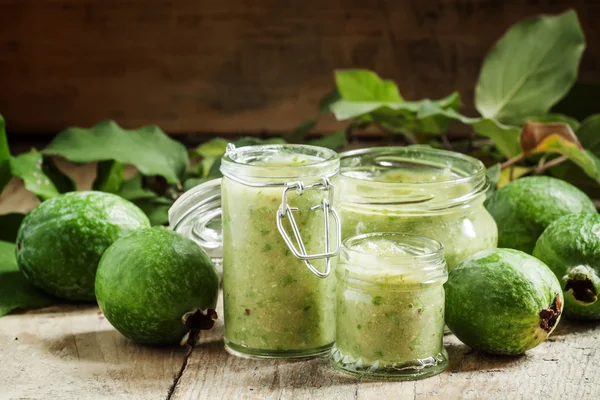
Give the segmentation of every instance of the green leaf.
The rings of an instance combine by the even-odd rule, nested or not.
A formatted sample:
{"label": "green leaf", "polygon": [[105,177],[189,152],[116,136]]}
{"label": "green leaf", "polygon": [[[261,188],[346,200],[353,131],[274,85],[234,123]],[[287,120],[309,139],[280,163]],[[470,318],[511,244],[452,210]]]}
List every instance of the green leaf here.
{"label": "green leaf", "polygon": [[456,92],[449,96],[436,102],[426,99],[422,101],[416,116],[417,122],[417,127],[412,129],[413,131],[434,134],[441,134],[447,131],[455,120],[444,113],[438,111],[440,108],[447,111],[451,110],[458,111],[460,108],[460,95]]}
{"label": "green leaf", "polygon": [[501,165],[498,163],[486,168],[486,174],[489,184],[489,186],[486,193],[486,197],[489,198],[496,190],[496,186],[500,178],[501,170]]}
{"label": "green leaf", "polygon": [[498,189],[523,176],[530,173],[533,169],[533,168],[518,166],[515,165],[502,170],[499,178],[497,184]]}
{"label": "green leaf", "polygon": [[231,141],[221,138],[214,138],[209,141],[202,144],[197,147],[189,153],[196,156],[207,157],[221,157],[225,153],[227,144]]}
{"label": "green leaf", "polygon": [[498,150],[505,156],[509,158],[516,156],[521,152],[518,140],[521,130],[519,127],[505,125],[495,120],[487,118],[472,118],[464,116],[459,113],[453,108],[448,108],[444,109],[435,103],[428,103],[427,108],[427,113],[423,113],[421,117],[438,118],[441,116],[450,119],[456,120],[464,124],[472,126],[473,130],[481,135],[492,139]]}
{"label": "green leaf", "polygon": [[119,190],[125,179],[124,174],[124,165],[119,162],[110,160],[111,161],[100,161],[97,165],[97,175],[92,186],[93,190],[97,190],[112,193],[117,193]]}
{"label": "green leaf", "polygon": [[198,185],[199,185],[209,180],[209,178],[188,178],[190,179],[185,180],[183,186],[183,191],[187,191]]}
{"label": "green leaf", "polygon": [[190,166],[187,171],[184,180],[191,178],[195,178],[202,177],[204,173],[204,169],[201,161],[196,163],[197,164],[190,165]]}
{"label": "green leaf", "polygon": [[143,178],[141,174],[137,174],[132,178],[124,182],[116,193],[120,196],[128,200],[133,201],[147,199],[154,199],[158,197],[158,195],[152,191],[144,188],[143,185]]}
{"label": "green leaf", "polygon": [[334,74],[337,90],[343,100],[362,102],[399,102],[403,100],[395,83],[390,80],[383,80],[374,72],[368,70],[356,69],[350,69],[346,70],[336,70]]}
{"label": "green leaf", "polygon": [[46,176],[48,176],[54,184],[60,193],[64,193],[77,190],[77,184],[70,176],[59,169],[54,160],[50,157],[46,156],[47,157],[43,157],[42,170]]}
{"label": "green leaf", "polygon": [[600,83],[589,83],[577,82],[571,89],[551,110],[555,113],[560,113],[568,115],[581,121],[595,114],[600,113]]}
{"label": "green leaf", "polygon": [[[190,175],[193,177],[208,178],[217,178],[222,176],[220,172],[221,157],[225,154],[227,145],[230,141],[220,138],[216,138],[199,146],[190,152],[192,154],[203,157],[199,165],[194,168],[202,171],[201,176]],[[284,144],[287,142],[284,139],[275,137],[274,138],[262,139],[250,137],[243,137],[232,143],[237,147],[241,147],[254,145],[275,144]]]}
{"label": "green leaf", "polygon": [[584,120],[576,131],[577,136],[579,139],[583,147],[597,155],[600,156],[600,114],[596,114],[591,116]]}
{"label": "green leaf", "polygon": [[[585,191],[588,195],[596,198],[600,197],[600,187],[597,180],[589,177],[573,162],[569,162],[554,167],[549,171],[552,175],[565,180]],[[591,116],[581,123],[580,127],[576,130],[576,135],[582,146],[596,157],[600,157],[600,114]]]}
{"label": "green leaf", "polygon": [[473,127],[474,131],[483,136],[490,138],[494,143],[499,151],[508,158],[512,158],[520,153],[520,150],[518,141],[521,130],[519,127],[505,125],[495,120],[486,118],[481,118],[479,119],[472,119],[468,123]]}
{"label": "green leaf", "polygon": [[10,180],[12,175],[10,165],[10,161],[11,157],[6,134],[4,118],[0,114],[0,193]]}
{"label": "green leaf", "polygon": [[49,306],[58,303],[58,300],[38,290],[31,285],[20,271],[16,262],[14,243],[2,241],[0,244],[0,316],[3,316],[15,310],[19,309],[23,310],[30,309],[35,309]]}
{"label": "green leaf", "polygon": [[134,202],[148,217],[152,226],[160,226],[168,224],[168,211],[171,206],[173,202],[167,199],[160,197],[153,199],[149,199],[139,200]]}
{"label": "green leaf", "polygon": [[222,138],[216,138],[200,145],[191,152],[195,155],[202,157],[202,159],[199,164],[198,169],[201,169],[202,173],[199,177],[206,177],[209,173],[212,167],[216,160],[221,158],[225,153],[227,144],[231,142],[227,140]]}
{"label": "green leaf", "polygon": [[416,119],[419,111],[423,110],[422,115],[423,118],[431,117],[432,110],[428,109],[433,105],[436,110],[457,110],[460,106],[460,99],[458,93],[454,93],[445,98],[437,100],[426,99],[418,101],[380,102],[351,101],[345,100],[339,100],[331,105],[331,109],[338,121],[346,120],[360,117],[366,114],[371,114],[376,121],[382,116],[388,117],[399,117],[412,119]]}
{"label": "green leaf", "polygon": [[570,126],[573,131],[577,131],[580,125],[579,121],[566,115],[560,114],[549,114],[544,116],[528,117],[527,120],[529,121],[545,123],[565,123]]}
{"label": "green leaf", "polygon": [[320,115],[330,113],[331,111],[331,105],[341,99],[340,93],[339,92],[336,88],[322,98],[319,103],[318,111]]}
{"label": "green leaf", "polygon": [[19,227],[26,214],[12,213],[10,214],[0,215],[0,241],[6,241],[14,243],[16,239]]}
{"label": "green leaf", "polygon": [[143,187],[144,180],[142,174],[138,174],[123,183],[117,194],[126,199],[131,201],[139,207],[148,217],[153,226],[160,225],[164,225],[168,223],[168,210],[174,201],[165,197],[159,196],[154,192]]}
{"label": "green leaf", "polygon": [[154,125],[145,126],[134,130],[126,130],[120,127],[113,121],[103,121],[88,129],[76,127],[69,128],[60,133],[42,153],[46,154],[57,155],[74,162],[84,163],[98,161],[114,160],[124,164],[133,164],[143,175],[158,175],[163,177],[170,183],[177,183],[182,179],[189,163],[187,151],[182,144],[170,138],[158,127]]}
{"label": "green leaf", "polygon": [[580,59],[585,47],[584,36],[575,12],[571,10],[556,16],[541,16],[525,20],[511,27],[499,41],[492,47],[483,64],[475,92],[475,106],[483,117],[497,120],[503,123],[520,124],[527,116],[546,114],[551,107],[566,94],[575,82]]}
{"label": "green leaf", "polygon": [[222,177],[222,173],[221,173],[220,169],[222,158],[219,158],[215,160],[210,169],[205,177],[205,178],[209,179],[213,179],[217,178]]}
{"label": "green leaf", "polygon": [[10,166],[12,174],[22,179],[24,182],[26,190],[34,194],[43,201],[60,194],[57,188],[47,175],[43,172],[42,167],[43,159],[42,154],[36,151],[33,151],[28,153],[24,153],[16,157],[11,157],[10,162]]}
{"label": "green leaf", "polygon": [[348,144],[347,136],[345,131],[337,131],[339,132],[332,133],[324,136],[324,137],[308,141],[308,144],[312,145],[317,146],[325,147],[334,150],[338,150],[342,148]]}

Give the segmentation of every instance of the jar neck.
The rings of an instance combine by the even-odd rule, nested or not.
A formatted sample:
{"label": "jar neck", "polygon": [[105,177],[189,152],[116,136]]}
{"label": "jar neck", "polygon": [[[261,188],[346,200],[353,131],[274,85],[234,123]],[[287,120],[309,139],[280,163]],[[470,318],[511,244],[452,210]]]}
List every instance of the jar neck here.
{"label": "jar neck", "polygon": [[334,151],[316,146],[282,144],[284,145],[273,145],[251,146],[229,150],[222,159],[221,168],[223,175],[241,183],[245,182],[258,185],[283,184],[300,180],[310,182],[321,180],[325,178],[331,178],[339,173],[339,156]]}
{"label": "jar neck", "polygon": [[426,211],[435,211],[464,206],[477,201],[483,197],[489,185],[484,166],[479,160],[454,152],[407,146],[409,147],[387,147],[358,150],[341,154],[341,189],[344,194],[343,202],[352,204],[379,205],[396,207],[403,210]]}
{"label": "jar neck", "polygon": [[344,279],[357,283],[386,285],[386,287],[404,287],[427,284],[440,284],[446,281],[447,273],[443,245],[435,240],[421,236],[396,233],[372,233],[352,237],[344,241],[338,267],[338,275]]}

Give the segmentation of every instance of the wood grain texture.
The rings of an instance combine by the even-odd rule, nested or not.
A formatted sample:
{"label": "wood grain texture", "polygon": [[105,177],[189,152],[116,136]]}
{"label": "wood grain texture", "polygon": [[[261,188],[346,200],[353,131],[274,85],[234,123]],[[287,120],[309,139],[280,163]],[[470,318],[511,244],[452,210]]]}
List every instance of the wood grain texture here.
{"label": "wood grain texture", "polygon": [[448,370],[437,376],[422,381],[400,382],[363,381],[331,370],[326,359],[304,361],[250,360],[233,357],[223,350],[221,319],[210,332],[204,332],[200,342],[189,355],[187,348],[154,348],[138,346],[117,334],[94,306],[59,306],[0,319],[0,383],[2,399],[143,399],[338,399],[534,399],[594,399],[600,397],[600,383],[597,378],[600,373],[600,325],[563,321],[548,341],[520,357],[498,357],[472,351],[450,334],[444,342],[451,358]]}
{"label": "wood grain texture", "polygon": [[112,328],[95,306],[63,306],[44,309],[22,315],[11,315],[0,319],[0,399],[34,399],[38,400],[59,399],[69,400],[82,399],[90,400],[103,399],[166,399],[173,387],[190,348],[152,348],[139,346],[127,340]]}
{"label": "wood grain texture", "polygon": [[[450,363],[448,370],[437,376],[425,380],[408,382],[387,382],[361,381],[330,369],[327,359],[304,361],[247,360],[231,356],[224,352],[219,330],[202,339],[202,343],[194,348],[173,395],[173,399],[334,399],[503,399],[593,399],[600,396],[600,383],[597,378],[600,374],[600,325],[591,323],[582,324],[563,321],[549,340],[520,357],[499,357],[472,351],[452,335],[445,336],[445,346],[449,353]],[[222,324],[215,329],[222,330]]]}
{"label": "wood grain texture", "polygon": [[[374,69],[382,75],[396,80],[407,99],[443,97],[458,88],[471,112],[473,90],[482,60],[491,45],[509,26],[525,17],[541,13],[559,13],[572,6],[577,10],[589,43],[581,68],[581,79],[599,82],[600,62],[600,3],[592,0],[437,0],[433,1],[395,0],[368,1],[364,0],[232,0],[220,2],[208,0],[3,0],[0,4],[0,80],[0,112],[6,117],[10,132],[54,133],[70,125],[89,126],[102,119],[115,119],[128,128],[154,122],[170,133],[187,132],[232,133],[270,131],[275,133],[288,131],[313,115],[319,98],[333,88],[332,69],[358,67]],[[317,128],[320,132],[334,129],[339,125],[326,119]]]}

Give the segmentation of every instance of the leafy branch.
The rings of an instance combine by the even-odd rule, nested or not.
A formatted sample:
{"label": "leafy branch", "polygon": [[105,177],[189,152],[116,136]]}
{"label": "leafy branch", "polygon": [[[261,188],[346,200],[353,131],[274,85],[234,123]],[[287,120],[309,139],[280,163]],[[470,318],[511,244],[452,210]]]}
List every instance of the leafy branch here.
{"label": "leafy branch", "polygon": [[[586,140],[579,141],[578,137],[592,137],[592,131],[598,132],[600,116],[593,116],[582,123],[570,116],[552,113],[551,109],[568,93],[575,83],[580,60],[585,47],[584,36],[575,12],[570,10],[557,16],[539,16],[525,20],[511,27],[493,46],[483,63],[475,90],[475,106],[481,116],[469,117],[462,114],[459,94],[455,92],[445,98],[437,100],[426,99],[411,101],[404,99],[397,85],[392,81],[380,78],[375,72],[364,70],[338,70],[334,72],[335,91],[340,98],[327,102],[327,109],[339,121],[349,121],[349,128],[360,123],[364,127],[372,127],[387,135],[401,136],[408,144],[421,143],[454,150],[455,146],[448,140],[447,132],[454,123],[466,124],[478,135],[490,139],[493,146],[476,147],[473,140],[469,141],[466,151],[500,161],[498,177],[494,182],[504,178],[509,180],[532,173],[548,173],[568,162],[579,167],[590,177],[599,182],[596,145],[600,153],[600,143],[589,143],[595,148],[586,150]],[[321,109],[320,116],[327,110]]]}

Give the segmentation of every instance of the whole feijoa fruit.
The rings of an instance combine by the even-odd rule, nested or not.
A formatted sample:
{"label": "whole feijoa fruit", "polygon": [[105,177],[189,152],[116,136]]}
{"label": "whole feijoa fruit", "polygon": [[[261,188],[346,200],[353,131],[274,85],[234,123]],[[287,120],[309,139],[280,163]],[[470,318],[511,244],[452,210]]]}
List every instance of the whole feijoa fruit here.
{"label": "whole feijoa fruit", "polygon": [[511,249],[495,249],[479,252],[462,262],[450,272],[445,288],[446,296],[446,323],[452,332],[465,344],[475,349],[497,354],[514,355],[523,353],[544,341],[551,333],[559,321],[563,306],[563,297],[559,282],[551,271],[544,263],[525,253]]}
{"label": "whole feijoa fruit", "polygon": [[152,228],[133,233],[117,241],[107,249],[101,260],[96,277],[96,295],[98,303],[107,320],[123,335],[139,343],[157,345],[194,343],[200,330],[212,328],[216,314],[215,310],[218,294],[219,280],[215,267],[210,259],[196,243],[175,232],[162,228]]}
{"label": "whole feijoa fruit", "polygon": [[565,317],[575,319],[600,320],[600,302],[598,298],[600,294],[600,215],[596,214],[584,213],[585,214],[570,215],[562,217],[550,225],[543,233],[538,240],[533,255],[547,264],[559,280],[563,290],[565,299],[564,312]]}
{"label": "whole feijoa fruit", "polygon": [[24,219],[18,231],[16,251],[17,262],[21,271],[34,285],[55,296],[69,300],[94,301],[94,285],[96,270],[102,254],[116,240],[136,230],[150,227],[150,223],[145,213],[132,203],[114,194],[92,191],[66,193],[45,201],[30,212]]}
{"label": "whole feijoa fruit", "polygon": [[512,248],[531,254],[538,238],[547,226],[561,216],[580,213],[595,213],[596,209],[590,198],[583,192],[574,186],[562,180],[544,176],[535,176],[518,179],[496,191],[486,202],[486,207],[496,221],[498,228],[498,248]]}

